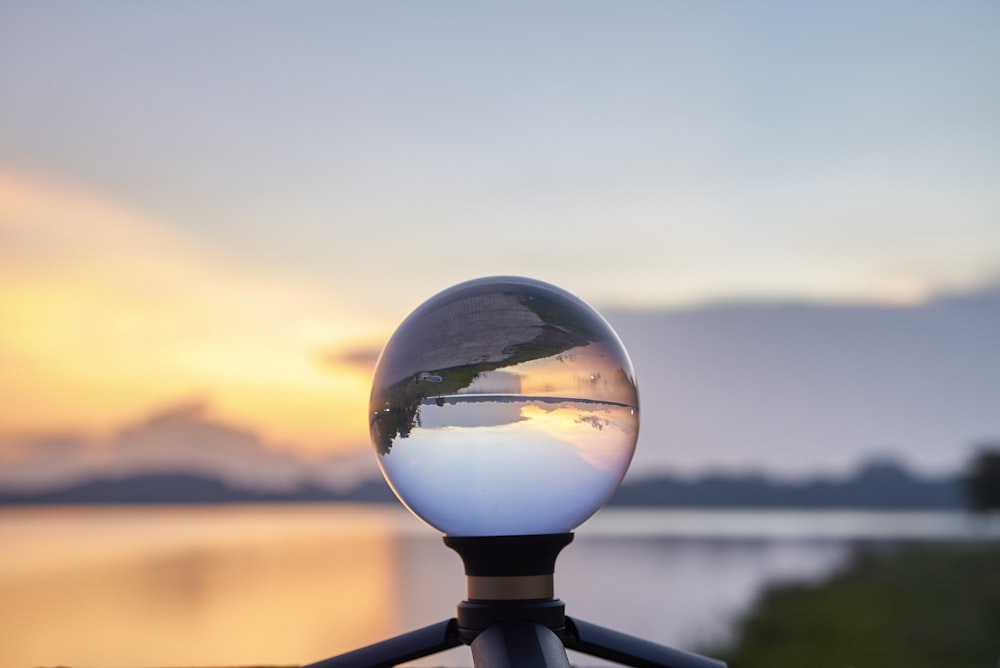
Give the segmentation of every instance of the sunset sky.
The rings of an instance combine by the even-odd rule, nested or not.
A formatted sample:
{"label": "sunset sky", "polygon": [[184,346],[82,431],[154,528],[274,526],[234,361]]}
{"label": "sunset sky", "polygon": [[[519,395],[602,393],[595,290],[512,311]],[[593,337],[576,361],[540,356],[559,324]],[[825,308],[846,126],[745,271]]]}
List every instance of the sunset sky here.
{"label": "sunset sky", "polygon": [[651,2],[7,2],[0,11],[0,453],[29,436],[68,432],[99,439],[172,404],[202,401],[213,418],[251,430],[275,447],[319,455],[354,450],[367,443],[366,410],[372,357],[402,318],[424,299],[456,282],[491,274],[526,275],[557,284],[600,308],[662,308],[744,298],[914,304],[940,293],[977,288],[1000,280],[1000,10],[997,2],[695,3]]}

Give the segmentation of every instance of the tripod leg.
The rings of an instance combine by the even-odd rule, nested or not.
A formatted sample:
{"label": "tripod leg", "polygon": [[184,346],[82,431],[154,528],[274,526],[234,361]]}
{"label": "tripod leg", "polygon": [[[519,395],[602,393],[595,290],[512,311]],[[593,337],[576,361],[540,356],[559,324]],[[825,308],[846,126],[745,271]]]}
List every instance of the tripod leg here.
{"label": "tripod leg", "polygon": [[571,668],[562,642],[550,628],[534,622],[500,622],[484,630],[473,640],[471,647],[475,668]]}
{"label": "tripod leg", "polygon": [[566,618],[565,647],[592,656],[611,660],[627,666],[651,668],[726,668],[726,663],[717,660],[650,642],[577,619]]}
{"label": "tripod leg", "polygon": [[420,658],[458,646],[463,644],[458,635],[456,620],[452,619],[419,629],[349,652],[305,666],[304,668],[390,668],[396,664]]}

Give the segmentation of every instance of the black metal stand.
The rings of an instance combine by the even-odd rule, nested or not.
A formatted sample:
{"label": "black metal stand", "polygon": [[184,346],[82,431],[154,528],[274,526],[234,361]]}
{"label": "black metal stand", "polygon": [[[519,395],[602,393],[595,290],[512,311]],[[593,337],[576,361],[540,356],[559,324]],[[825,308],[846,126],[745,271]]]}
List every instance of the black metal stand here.
{"label": "black metal stand", "polygon": [[660,645],[587,622],[565,616],[565,605],[551,594],[555,558],[560,550],[572,540],[572,534],[551,534],[542,536],[466,537],[445,537],[444,542],[462,556],[468,579],[468,599],[459,604],[457,617],[328,659],[311,664],[304,668],[389,668],[465,644],[470,645],[475,668],[570,668],[566,649],[640,668],[726,668],[726,664],[714,659]]}
{"label": "black metal stand", "polygon": [[306,668],[389,668],[403,662],[410,661],[434,654],[464,644],[458,634],[456,619],[450,619],[365,647],[311,664]]}

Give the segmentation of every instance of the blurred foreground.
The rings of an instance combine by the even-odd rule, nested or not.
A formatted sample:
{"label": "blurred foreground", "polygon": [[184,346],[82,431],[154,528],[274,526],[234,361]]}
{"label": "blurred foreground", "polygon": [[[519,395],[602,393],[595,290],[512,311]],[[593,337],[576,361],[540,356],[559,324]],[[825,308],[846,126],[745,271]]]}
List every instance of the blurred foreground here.
{"label": "blurred foreground", "polygon": [[[32,666],[204,666],[301,665],[453,616],[466,587],[459,557],[443,546],[438,534],[420,524],[400,507],[368,507],[333,504],[247,505],[204,506],[30,507],[0,509],[0,665],[13,668]],[[979,518],[955,511],[916,512],[605,509],[581,527],[557,564],[556,592],[573,616],[683,649],[732,646],[733,657],[742,657],[733,629],[772,584],[822,582],[851,559],[858,546],[936,545],[956,542],[984,549],[1000,541],[1000,517]],[[929,617],[961,643],[966,622],[950,615],[964,609],[944,598]],[[418,662],[422,666],[470,666],[469,648],[458,648]],[[972,580],[941,579],[957,595],[986,584],[969,566],[956,576]],[[822,647],[822,639],[787,625],[779,637]],[[597,660],[570,655],[582,665],[601,665]],[[874,604],[864,602],[845,607],[864,611]],[[884,601],[890,608],[903,598],[894,594]],[[810,665],[865,665],[817,661]],[[769,665],[804,665],[777,660]],[[844,619],[864,621],[857,613]],[[977,567],[985,573],[988,558]]]}
{"label": "blurred foreground", "polygon": [[912,546],[900,549],[857,549],[847,566],[823,583],[787,584],[771,588],[737,627],[738,640],[727,649],[713,652],[739,668],[810,666],[890,666],[967,668],[1000,666],[1000,542],[981,544],[944,544]]}

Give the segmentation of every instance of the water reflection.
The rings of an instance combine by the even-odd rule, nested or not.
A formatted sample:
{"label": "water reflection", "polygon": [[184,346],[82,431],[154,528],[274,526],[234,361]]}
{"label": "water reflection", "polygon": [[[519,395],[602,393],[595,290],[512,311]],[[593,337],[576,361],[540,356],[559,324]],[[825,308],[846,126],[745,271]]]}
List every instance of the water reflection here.
{"label": "water reflection", "polygon": [[[365,508],[342,506],[200,507],[196,508],[72,508],[0,510],[0,666],[300,665],[453,616],[466,587],[459,557],[401,507]],[[689,649],[727,635],[729,622],[744,611],[769,581],[820,578],[841,563],[858,539],[996,539],[1000,534],[1000,518],[977,523],[958,513],[779,513],[605,510],[581,528],[574,543],[561,553],[556,574],[556,594],[566,602],[569,614],[659,642]],[[418,665],[470,666],[469,648],[457,648]]]}
{"label": "water reflection", "polygon": [[455,287],[428,300],[402,323],[381,354],[373,382],[370,406],[372,440],[379,455],[388,455],[398,440],[407,438],[423,421],[422,408],[430,399],[460,395],[522,395],[596,400],[638,407],[634,376],[628,356],[613,330],[595,311],[575,297],[555,287],[527,279],[505,278],[473,281]]}
{"label": "water reflection", "polygon": [[630,360],[615,332],[592,308],[556,287],[528,279],[490,278],[462,284],[431,298],[401,324],[382,352],[374,376],[370,405],[371,434],[381,469],[398,497],[418,515],[448,535],[497,535],[570,532],[608,500],[631,461],[638,432],[638,398]]}
{"label": "water reflection", "polygon": [[[233,665],[294,664],[378,640],[397,630],[396,534],[384,517],[364,511],[340,525],[319,508],[301,515],[251,508],[183,509],[149,511],[134,509],[38,511],[34,518],[36,525],[48,525],[48,532],[24,531],[25,522],[10,522],[8,512],[2,517],[7,555],[0,561],[0,617],[4,638],[0,646],[0,665]],[[62,539],[86,525],[91,544],[120,545],[77,561],[72,556],[73,544]],[[59,551],[62,560],[32,565],[29,553]],[[142,545],[143,535],[159,532],[150,545]],[[256,524],[249,532],[247,519]]]}
{"label": "water reflection", "polygon": [[491,535],[570,532],[609,499],[629,465],[635,444],[639,417],[631,406],[593,401],[572,401],[545,398],[453,396],[423,403],[423,420],[381,465],[397,494],[417,514],[443,532],[456,535]]}

